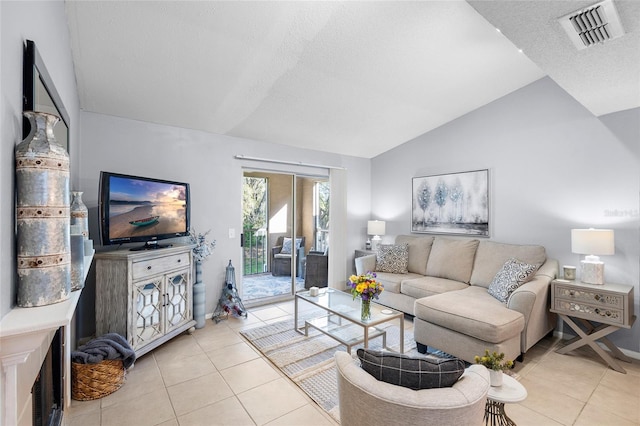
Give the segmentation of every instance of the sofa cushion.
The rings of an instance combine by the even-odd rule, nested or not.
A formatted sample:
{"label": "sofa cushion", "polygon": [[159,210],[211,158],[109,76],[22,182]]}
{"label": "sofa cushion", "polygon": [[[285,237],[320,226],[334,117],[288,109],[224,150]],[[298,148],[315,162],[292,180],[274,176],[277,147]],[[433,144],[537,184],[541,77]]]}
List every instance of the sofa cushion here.
{"label": "sofa cushion", "polygon": [[540,267],[546,260],[546,252],[544,247],[537,245],[519,245],[499,243],[488,241],[480,241],[477,250],[473,270],[470,281],[471,285],[479,285],[488,288],[493,279],[498,272],[509,258],[514,257],[526,263]]}
{"label": "sofa cushion", "polygon": [[445,278],[468,283],[471,275],[474,262],[475,253],[480,240],[459,240],[443,238],[435,238],[429,257],[426,271],[427,275],[441,278]]}
{"label": "sofa cushion", "polygon": [[408,271],[421,274],[426,276],[426,267],[434,238],[435,237],[429,236],[400,235],[396,237],[395,244],[408,244]]}
{"label": "sofa cushion", "polygon": [[426,276],[419,277],[421,278],[408,279],[402,280],[400,291],[401,293],[416,299],[450,291],[460,290],[468,287],[468,284],[457,281],[441,278]]}
{"label": "sofa cushion", "polygon": [[504,304],[507,302],[512,292],[532,278],[538,266],[519,261],[518,259],[510,258],[497,273],[488,288],[488,293]]}
{"label": "sofa cushion", "polygon": [[395,293],[397,294],[401,292],[401,285],[404,281],[418,278],[425,277],[423,275],[412,273],[402,274],[398,274],[382,272],[376,272],[376,280],[382,284],[384,288],[384,293]]}
{"label": "sofa cushion", "polygon": [[414,313],[416,317],[439,326],[491,343],[500,343],[521,333],[525,324],[524,316],[519,312],[510,309],[490,295],[484,287],[470,286],[465,289],[417,299],[414,304]]}
{"label": "sofa cushion", "polygon": [[356,353],[360,359],[362,368],[378,380],[395,385],[406,387],[414,390],[449,387],[454,385],[464,372],[465,366],[464,361],[456,358],[440,358],[430,355],[416,357],[390,352],[386,352],[359,348]]}
{"label": "sofa cushion", "polygon": [[402,274],[406,274],[408,272],[407,268],[408,262],[408,244],[399,244],[395,245],[389,244],[381,244],[378,248],[376,256],[376,271]]}

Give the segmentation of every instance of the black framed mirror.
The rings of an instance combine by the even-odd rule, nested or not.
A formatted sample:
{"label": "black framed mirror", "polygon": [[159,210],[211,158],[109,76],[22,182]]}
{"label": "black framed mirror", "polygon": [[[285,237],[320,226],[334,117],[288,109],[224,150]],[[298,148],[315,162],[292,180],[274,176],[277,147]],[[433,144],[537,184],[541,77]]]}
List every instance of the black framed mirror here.
{"label": "black framed mirror", "polygon": [[[61,145],[70,153],[69,138],[69,129],[70,123],[69,116],[41,57],[34,42],[27,39],[24,48],[23,73],[23,111],[33,110],[55,114],[61,118],[60,122],[54,127],[54,133],[57,141]],[[23,119],[23,140],[27,136],[30,130],[30,125],[28,119]]]}

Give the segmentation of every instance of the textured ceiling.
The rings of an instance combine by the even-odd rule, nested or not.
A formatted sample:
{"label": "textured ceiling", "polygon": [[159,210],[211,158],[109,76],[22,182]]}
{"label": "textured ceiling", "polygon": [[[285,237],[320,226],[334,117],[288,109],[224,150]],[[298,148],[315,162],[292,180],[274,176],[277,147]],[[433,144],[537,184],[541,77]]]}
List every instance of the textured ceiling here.
{"label": "textured ceiling", "polygon": [[595,4],[598,0],[586,1],[469,1],[471,5],[515,44],[524,50],[527,56],[533,61],[560,86],[596,116],[637,107],[640,107],[640,1],[636,0],[615,1],[614,4],[620,17],[625,34],[621,37],[581,50],[575,48],[558,21],[560,17]]}
{"label": "textured ceiling", "polygon": [[[561,33],[541,36],[534,31],[555,31],[556,20],[577,2],[552,1],[530,2],[488,2],[468,3],[460,1],[382,2],[304,2],[66,1],[66,5],[81,106],[82,110],[222,134],[370,158],[548,75],[596,114],[638,106],[638,51],[628,56],[628,63],[615,62],[610,68],[623,68],[607,85],[629,90],[629,79],[637,91],[623,101],[589,82],[575,82],[575,67],[580,67],[579,77],[600,72],[598,67],[584,69],[580,54]],[[587,49],[588,54],[611,60],[605,45]],[[521,13],[533,9],[536,15],[529,23]],[[637,16],[636,5],[627,7]],[[508,21],[510,16],[518,16],[518,21]]]}

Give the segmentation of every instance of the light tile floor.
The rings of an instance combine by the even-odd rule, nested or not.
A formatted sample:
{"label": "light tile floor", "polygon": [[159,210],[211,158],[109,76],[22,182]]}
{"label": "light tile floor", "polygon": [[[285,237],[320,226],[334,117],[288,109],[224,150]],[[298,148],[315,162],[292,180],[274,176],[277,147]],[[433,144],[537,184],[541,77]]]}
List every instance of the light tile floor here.
{"label": "light tile floor", "polygon": [[[334,421],[304,393],[238,334],[241,330],[279,321],[293,316],[293,301],[249,309],[248,319],[230,319],[216,324],[209,319],[204,328],[179,336],[139,359],[129,372],[124,386],[115,393],[95,401],[72,401],[70,409],[65,412],[64,424],[68,426],[185,425],[292,425],[336,425]],[[640,360],[630,364],[623,363],[628,374],[621,374],[607,367],[591,349],[584,347],[567,355],[556,354],[555,349],[565,343],[556,338],[545,338],[529,351],[523,363],[517,363],[515,370],[529,394],[522,403],[506,405],[507,414],[520,426],[569,425],[640,425]],[[405,329],[413,328],[413,322],[407,319]]]}

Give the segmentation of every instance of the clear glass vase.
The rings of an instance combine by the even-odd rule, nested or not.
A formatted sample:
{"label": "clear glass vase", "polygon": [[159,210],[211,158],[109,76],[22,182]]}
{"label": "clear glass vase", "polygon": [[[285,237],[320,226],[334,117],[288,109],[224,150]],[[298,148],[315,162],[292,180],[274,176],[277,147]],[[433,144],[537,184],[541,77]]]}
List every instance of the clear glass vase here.
{"label": "clear glass vase", "polygon": [[371,302],[372,301],[368,300],[361,299],[361,320],[363,321],[367,321],[371,319]]}

